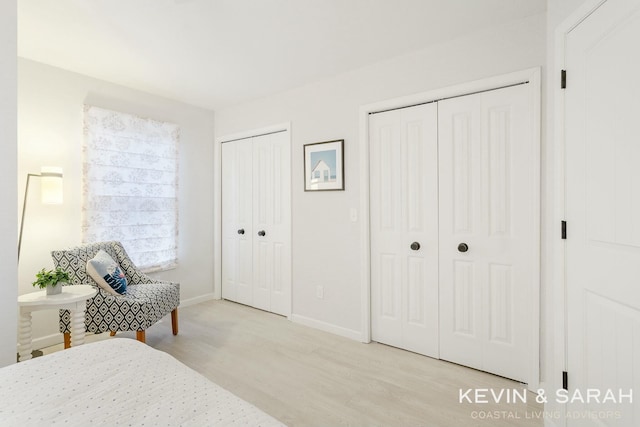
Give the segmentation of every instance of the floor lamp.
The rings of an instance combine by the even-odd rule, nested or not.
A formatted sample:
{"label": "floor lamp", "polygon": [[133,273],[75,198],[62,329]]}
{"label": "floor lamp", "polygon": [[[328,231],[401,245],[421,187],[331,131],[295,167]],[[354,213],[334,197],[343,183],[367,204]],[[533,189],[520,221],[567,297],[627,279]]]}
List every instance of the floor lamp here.
{"label": "floor lamp", "polygon": [[63,172],[62,168],[56,167],[41,167],[41,174],[28,174],[26,183],[20,227],[18,245],[18,262],[20,257],[21,243],[22,239],[24,222],[30,181],[31,177],[41,177],[41,200],[43,204],[62,204],[63,200]]}

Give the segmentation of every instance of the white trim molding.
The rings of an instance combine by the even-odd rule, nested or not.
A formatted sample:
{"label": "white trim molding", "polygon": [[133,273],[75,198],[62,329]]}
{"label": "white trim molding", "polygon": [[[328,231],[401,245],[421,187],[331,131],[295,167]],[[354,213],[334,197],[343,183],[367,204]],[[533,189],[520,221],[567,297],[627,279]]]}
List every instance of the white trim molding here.
{"label": "white trim molding", "polygon": [[[63,343],[63,336],[60,332],[40,337],[33,339],[32,347],[39,350]],[[216,299],[213,293],[209,293],[184,300],[180,301],[179,309],[185,308],[191,306],[208,301]],[[165,320],[169,321],[170,313],[165,316],[155,324],[162,324]],[[87,334],[87,336],[94,335],[101,335],[99,334]],[[122,331],[118,333],[127,333],[127,331]]]}
{"label": "white trim molding", "polygon": [[290,318],[290,320],[301,325],[324,331],[330,333],[357,341],[360,341],[361,335],[360,331],[345,328],[332,324],[300,315],[293,314]]}
{"label": "white trim molding", "polygon": [[191,298],[184,300],[183,299],[180,303],[179,308],[183,308],[191,306],[208,301],[216,299],[214,293],[206,293],[206,294]]}
{"label": "white trim molding", "polygon": [[[370,271],[371,267],[370,246],[370,226],[369,217],[370,213],[369,158],[369,127],[368,118],[371,113],[410,106],[504,87],[526,82],[530,85],[533,116],[534,143],[539,147],[535,150],[537,158],[531,160],[540,166],[541,114],[541,67],[528,69],[438,89],[413,95],[396,98],[361,106],[359,113],[359,125],[360,181],[361,197],[360,208],[362,221],[360,230],[361,252],[361,302],[362,308],[360,341],[367,343],[371,341],[371,287]],[[539,385],[540,335],[539,327],[540,323],[540,278],[538,269],[537,277],[532,278],[532,283],[537,284],[532,291],[535,303],[534,311],[537,315],[532,322],[532,350],[535,354],[530,367],[528,387],[532,390]],[[540,213],[540,171],[538,166],[534,179],[536,202],[536,210]],[[540,215],[537,216],[534,233],[540,237]],[[540,239],[537,241],[537,265],[540,265]]]}
{"label": "white trim molding", "polygon": [[[547,101],[553,105],[553,113],[550,118],[553,124],[553,134],[548,136],[547,141],[548,152],[546,173],[549,193],[547,202],[552,204],[551,215],[546,231],[550,237],[550,242],[547,246],[549,252],[546,257],[547,272],[545,284],[550,295],[546,302],[550,304],[547,309],[549,322],[545,332],[552,334],[550,342],[552,347],[548,352],[547,365],[551,366],[545,370],[546,376],[544,386],[547,393],[553,393],[562,387],[562,371],[567,371],[567,333],[566,310],[565,249],[565,241],[556,238],[560,221],[564,220],[566,215],[565,206],[565,103],[564,92],[560,87],[559,80],[553,78],[549,83],[552,89],[546,92],[553,97]],[[587,0],[555,28],[554,35],[553,62],[550,70],[551,76],[558,76],[565,67],[566,39],[569,33],[603,4],[607,0]],[[545,411],[560,411],[564,413],[567,405],[550,402],[545,405]],[[560,427],[567,426],[564,417],[557,420],[555,424]]]}

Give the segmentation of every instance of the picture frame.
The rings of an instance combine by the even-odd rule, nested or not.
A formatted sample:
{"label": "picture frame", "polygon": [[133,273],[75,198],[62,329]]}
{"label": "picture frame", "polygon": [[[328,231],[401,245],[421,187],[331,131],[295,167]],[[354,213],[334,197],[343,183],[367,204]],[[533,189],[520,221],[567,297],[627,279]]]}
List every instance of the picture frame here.
{"label": "picture frame", "polygon": [[343,154],[344,140],[333,140],[331,141],[319,142],[304,145],[304,191],[342,191],[345,189],[344,182],[344,158]]}

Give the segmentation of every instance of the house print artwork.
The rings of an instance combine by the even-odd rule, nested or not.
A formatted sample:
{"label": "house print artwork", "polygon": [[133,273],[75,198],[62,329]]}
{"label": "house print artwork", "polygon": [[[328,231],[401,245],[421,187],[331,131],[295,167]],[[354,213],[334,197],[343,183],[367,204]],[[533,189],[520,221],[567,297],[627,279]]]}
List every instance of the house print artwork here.
{"label": "house print artwork", "polygon": [[336,176],[336,170],[335,165],[336,153],[334,149],[330,151],[326,151],[311,153],[311,164],[315,164],[315,165],[311,172],[311,184],[321,183],[335,182]]}
{"label": "house print artwork", "polygon": [[343,140],[325,142],[312,144],[308,144],[304,146],[305,163],[305,191],[340,190],[344,189],[342,152],[343,148]]}

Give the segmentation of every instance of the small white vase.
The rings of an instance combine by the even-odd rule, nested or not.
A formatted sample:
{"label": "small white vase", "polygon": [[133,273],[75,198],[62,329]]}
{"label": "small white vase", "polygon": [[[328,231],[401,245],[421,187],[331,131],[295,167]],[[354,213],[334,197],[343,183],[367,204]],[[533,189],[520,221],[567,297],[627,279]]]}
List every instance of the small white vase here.
{"label": "small white vase", "polygon": [[53,286],[47,286],[46,289],[46,295],[53,295],[60,294],[62,291],[62,283],[60,282]]}

